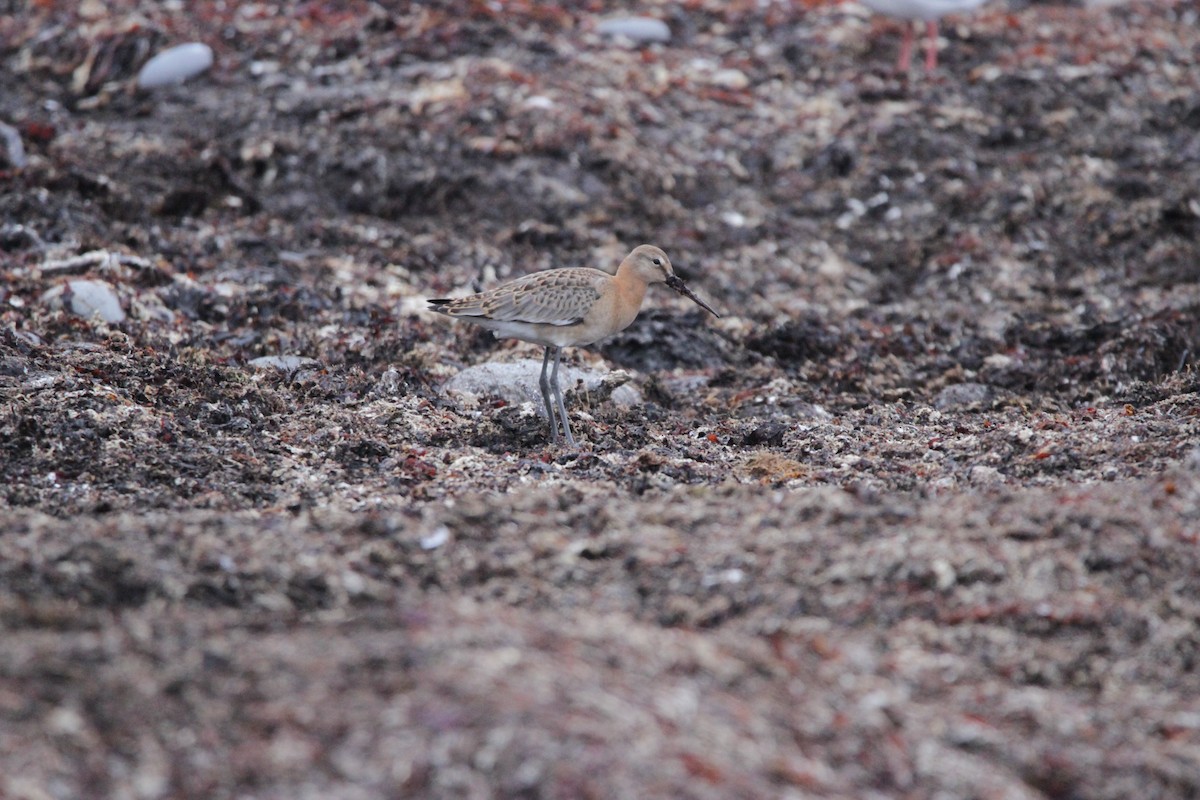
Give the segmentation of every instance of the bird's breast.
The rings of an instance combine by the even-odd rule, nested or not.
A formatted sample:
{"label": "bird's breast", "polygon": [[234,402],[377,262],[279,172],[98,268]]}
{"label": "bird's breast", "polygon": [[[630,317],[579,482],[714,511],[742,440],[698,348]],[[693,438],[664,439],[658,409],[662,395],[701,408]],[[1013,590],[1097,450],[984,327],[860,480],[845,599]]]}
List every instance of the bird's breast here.
{"label": "bird's breast", "polygon": [[623,285],[616,283],[616,291],[612,293],[614,299],[613,306],[610,312],[610,323],[611,333],[614,334],[628,327],[636,318],[643,302],[647,288],[645,284],[633,283]]}

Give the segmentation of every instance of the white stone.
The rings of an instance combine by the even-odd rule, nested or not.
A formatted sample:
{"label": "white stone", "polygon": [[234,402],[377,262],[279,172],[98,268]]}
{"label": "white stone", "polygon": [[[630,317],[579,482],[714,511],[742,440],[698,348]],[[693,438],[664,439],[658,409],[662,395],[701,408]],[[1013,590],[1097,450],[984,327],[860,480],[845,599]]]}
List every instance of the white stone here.
{"label": "white stone", "polygon": [[420,545],[422,549],[427,550],[437,549],[446,543],[449,539],[449,531],[446,526],[442,525],[436,528],[433,532],[425,536],[420,539]]}
{"label": "white stone", "polygon": [[265,356],[250,360],[247,364],[250,368],[259,370],[274,369],[286,372],[291,372],[306,368],[319,368],[319,362],[312,358],[290,355],[284,356]]}
{"label": "white stone", "polygon": [[670,29],[665,23],[658,19],[647,17],[619,17],[606,20],[598,24],[597,31],[603,35],[623,37],[634,42],[668,42],[671,37]]}
{"label": "white stone", "polygon": [[712,85],[731,90],[739,90],[746,89],[750,84],[750,80],[748,76],[740,70],[732,68],[718,70],[711,75],[710,82]]}
{"label": "white stone", "polygon": [[140,88],[147,89],[178,84],[209,69],[213,63],[213,51],[208,45],[201,43],[188,43],[169,48],[159,53],[144,64],[137,76],[137,84]]}
{"label": "white stone", "polygon": [[[524,359],[512,362],[488,362],[467,368],[450,379],[442,388],[444,393],[499,397],[511,404],[530,403],[539,414],[546,415],[539,384],[542,363],[540,359]],[[601,391],[603,381],[610,373],[592,369],[563,366],[559,370],[559,383],[565,394],[582,382],[587,392]],[[633,385],[623,384],[612,391],[612,401],[619,406],[631,406],[642,403],[641,393]]]}

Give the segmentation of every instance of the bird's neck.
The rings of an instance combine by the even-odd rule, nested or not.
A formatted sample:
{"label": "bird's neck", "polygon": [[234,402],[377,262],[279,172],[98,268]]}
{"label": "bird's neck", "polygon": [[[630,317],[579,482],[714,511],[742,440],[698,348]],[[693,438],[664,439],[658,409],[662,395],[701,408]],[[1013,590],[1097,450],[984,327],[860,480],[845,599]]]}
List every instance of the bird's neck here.
{"label": "bird's neck", "polygon": [[618,329],[625,329],[636,317],[640,309],[647,290],[647,283],[639,278],[630,271],[619,270],[614,280],[618,299],[616,306],[620,317]]}

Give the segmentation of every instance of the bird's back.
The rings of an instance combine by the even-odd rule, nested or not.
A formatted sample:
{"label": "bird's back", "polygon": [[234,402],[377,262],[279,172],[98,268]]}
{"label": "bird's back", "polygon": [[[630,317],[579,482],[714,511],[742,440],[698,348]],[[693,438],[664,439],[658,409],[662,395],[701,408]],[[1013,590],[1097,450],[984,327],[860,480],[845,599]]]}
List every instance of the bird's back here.
{"label": "bird's back", "polygon": [[565,326],[580,323],[601,295],[600,287],[603,281],[612,281],[611,276],[598,270],[587,268],[566,268],[533,273],[514,280],[490,290],[459,298],[429,300],[431,309],[439,312],[477,322],[488,320]]}

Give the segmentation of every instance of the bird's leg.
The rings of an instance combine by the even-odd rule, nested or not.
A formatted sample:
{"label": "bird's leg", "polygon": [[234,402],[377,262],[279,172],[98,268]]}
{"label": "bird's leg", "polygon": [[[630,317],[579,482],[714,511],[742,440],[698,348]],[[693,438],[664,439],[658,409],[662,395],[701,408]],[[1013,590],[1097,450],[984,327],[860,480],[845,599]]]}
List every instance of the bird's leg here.
{"label": "bird's leg", "polygon": [[927,37],[925,67],[927,72],[932,72],[936,69],[937,63],[937,49],[938,27],[936,20],[930,20],[926,22],[926,29]]}
{"label": "bird's leg", "polygon": [[539,384],[547,414],[550,433],[551,444],[557,442],[558,436],[558,425],[556,419],[554,406],[551,399],[550,382],[548,371],[552,349],[557,353],[559,349],[546,346]]}
{"label": "bird's leg", "polygon": [[558,411],[568,445],[573,448],[578,447],[569,426],[569,422],[563,398],[561,387],[559,383],[559,368],[561,357],[561,347],[555,349],[555,357],[552,377],[551,382],[555,395]]}
{"label": "bird's leg", "polygon": [[905,20],[903,24],[904,31],[899,55],[896,68],[898,72],[903,74],[909,71],[911,64],[911,53],[913,45],[914,35],[912,24]]}

